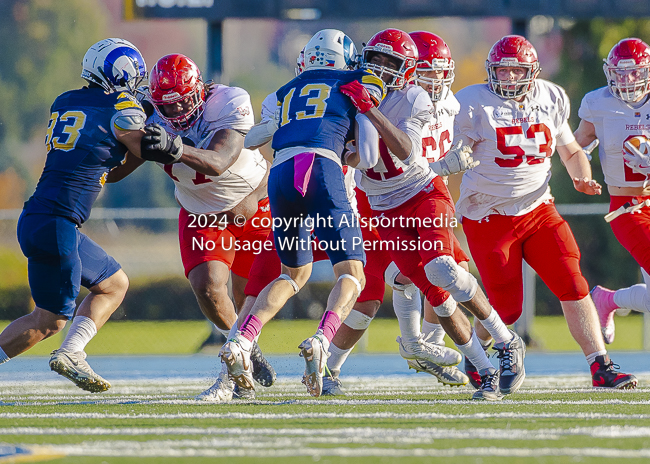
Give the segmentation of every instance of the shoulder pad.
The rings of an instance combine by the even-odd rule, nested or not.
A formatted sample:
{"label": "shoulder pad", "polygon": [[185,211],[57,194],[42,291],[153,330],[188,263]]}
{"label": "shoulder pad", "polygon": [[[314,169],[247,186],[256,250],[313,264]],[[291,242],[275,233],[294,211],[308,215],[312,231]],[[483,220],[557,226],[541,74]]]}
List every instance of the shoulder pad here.
{"label": "shoulder pad", "polygon": [[138,109],[144,112],[144,111],[140,103],[131,93],[127,92],[121,92],[117,97],[116,102],[114,106],[117,111],[133,108]]}
{"label": "shoulder pad", "polygon": [[207,97],[203,117],[207,122],[215,122],[222,118],[227,117],[237,111],[241,118],[250,118],[254,122],[254,118],[249,94],[243,89],[236,87],[231,87],[222,85],[218,85],[210,91]]}

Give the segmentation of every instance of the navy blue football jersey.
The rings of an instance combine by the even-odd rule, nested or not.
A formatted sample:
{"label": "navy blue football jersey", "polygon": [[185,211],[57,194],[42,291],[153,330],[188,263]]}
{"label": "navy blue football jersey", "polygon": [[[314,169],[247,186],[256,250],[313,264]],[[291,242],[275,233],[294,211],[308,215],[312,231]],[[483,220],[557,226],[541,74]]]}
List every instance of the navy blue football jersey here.
{"label": "navy blue football jersey", "polygon": [[123,162],[128,148],[117,141],[113,131],[116,118],[122,114],[142,114],[143,122],[146,117],[142,108],[133,95],[128,92],[118,92],[107,94],[100,88],[83,88],[62,93],[53,103],[45,141],[48,152],[44,169],[33,195],[25,204],[24,210],[28,213],[50,214],[69,218],[78,224],[85,222],[89,216],[92,206],[103,186],[108,172]]}
{"label": "navy blue football jersey", "polygon": [[333,151],[339,155],[343,153],[346,141],[354,139],[356,109],[349,98],[339,91],[339,87],[354,80],[358,80],[381,101],[384,94],[383,82],[378,77],[366,70],[347,71],[324,69],[306,70],[276,92],[279,110],[278,130],[274,133],[272,146],[274,150],[295,147],[326,148]]}

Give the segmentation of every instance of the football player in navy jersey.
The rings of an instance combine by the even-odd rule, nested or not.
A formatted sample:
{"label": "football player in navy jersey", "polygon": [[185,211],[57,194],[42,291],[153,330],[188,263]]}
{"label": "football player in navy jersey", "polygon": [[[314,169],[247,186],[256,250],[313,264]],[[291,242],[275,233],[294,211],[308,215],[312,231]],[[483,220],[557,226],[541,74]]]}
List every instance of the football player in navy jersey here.
{"label": "football player in navy jersey", "polygon": [[[365,256],[362,246],[362,236],[345,189],[341,158],[347,141],[354,139],[358,140],[356,153],[343,161],[347,164],[371,168],[379,157],[377,132],[365,117],[358,114],[353,104],[341,91],[341,87],[353,81],[358,82],[370,91],[367,105],[376,105],[384,96],[383,82],[370,72],[360,70],[344,71],[355,67],[356,50],[351,40],[343,32],[330,29],[319,31],[304,48],[305,71],[276,92],[278,107],[275,119],[252,129],[247,136],[246,146],[258,146],[272,135],[275,154],[268,185],[270,205],[275,224],[285,224],[274,229],[275,245],[282,264],[282,274],[263,289],[247,317],[241,322],[239,332],[222,347],[221,355],[236,383],[244,388],[251,388],[250,353],[252,343],[266,323],[280,310],[287,300],[302,288],[310,276],[313,258],[312,251],[311,228],[319,241],[319,249],[326,251],[338,280],[329,297],[327,307],[316,334],[302,342],[299,347],[307,364],[303,381],[312,396],[321,396],[322,380],[329,344],[336,331],[351,309],[365,283],[363,271]],[[258,141],[252,141],[260,127],[262,128]],[[359,133],[355,138],[355,125]]]}
{"label": "football player in navy jersey", "polygon": [[[34,193],[26,203],[18,223],[17,234],[21,248],[28,261],[28,275],[31,292],[36,306],[33,312],[14,321],[0,335],[0,363],[5,362],[60,331],[73,316],[81,284],[91,291],[80,305],[61,348],[53,352],[50,361],[51,369],[73,381],[80,388],[93,392],[101,392],[110,388],[110,384],[94,372],[85,360],[84,348],[122,302],[128,287],[128,279],[118,263],[79,229],[86,220],[110,170],[123,162],[127,151],[147,159],[179,157],[179,151],[171,138],[153,140],[145,138],[145,113],[134,95],[135,88],[147,75],[145,61],[136,47],[126,40],[113,38],[103,40],[91,46],[84,57],[82,76],[89,86],[63,93],[53,103],[45,140],[48,153],[44,169]],[[165,144],[165,150],[160,150],[156,142]]]}

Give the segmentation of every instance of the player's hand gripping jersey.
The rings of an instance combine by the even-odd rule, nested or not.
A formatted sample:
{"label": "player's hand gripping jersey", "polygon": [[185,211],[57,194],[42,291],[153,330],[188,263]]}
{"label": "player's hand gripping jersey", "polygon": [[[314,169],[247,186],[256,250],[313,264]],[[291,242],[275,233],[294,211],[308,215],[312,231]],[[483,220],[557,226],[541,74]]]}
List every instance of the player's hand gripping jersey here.
{"label": "player's hand gripping jersey", "polygon": [[[200,173],[181,163],[165,165],[159,164],[175,182],[175,196],[180,205],[189,212],[200,214],[229,211],[259,186],[265,175],[267,166],[263,156],[256,150],[243,149],[237,160],[226,172],[218,176],[211,176]],[[175,129],[156,113],[147,121],[161,124],[166,130],[182,137],[183,142],[201,149],[206,149],[216,132],[223,129],[230,129],[245,133],[255,124],[249,94],[241,88],[215,85],[206,97],[205,109],[198,121],[185,131]]]}
{"label": "player's hand gripping jersey", "polygon": [[340,165],[346,142],[355,138],[355,123],[356,109],[348,98],[337,89],[341,86],[354,80],[361,82],[380,102],[384,92],[382,80],[366,70],[344,71],[325,69],[306,70],[276,92],[279,111],[278,129],[273,136],[272,146],[276,153],[274,166],[279,164],[305,151],[304,148],[336,162]]}
{"label": "player's hand gripping jersey", "polygon": [[400,160],[388,150],[384,142],[380,140],[380,158],[378,163],[372,168],[365,170],[359,186],[366,192],[370,204],[373,210],[387,210],[397,207],[414,196],[430,183],[436,175],[429,167],[427,159],[423,154],[422,140],[424,127],[432,121],[433,106],[429,95],[419,86],[409,85],[402,89],[389,92],[378,108],[396,127],[406,133],[411,141],[412,147],[409,157],[405,161]]}
{"label": "player's hand gripping jersey", "polygon": [[597,137],[600,142],[599,157],[607,185],[619,187],[644,187],[647,176],[632,169],[624,160],[623,155],[630,150],[625,147],[625,143],[638,136],[640,141],[644,146],[638,147],[642,153],[650,149],[650,121],[649,117],[650,107],[647,103],[639,108],[632,108],[619,99],[614,97],[606,86],[586,94],[582,101],[578,114],[580,118],[594,125]]}
{"label": "player's hand gripping jersey", "polygon": [[25,206],[24,212],[50,214],[68,218],[80,225],[87,220],[93,204],[101,190],[108,172],[123,162],[127,151],[127,147],[118,142],[115,135],[120,128],[121,121],[129,121],[129,130],[134,129],[133,122],[140,122],[142,129],[146,117],[141,106],[130,92],[125,91],[106,94],[103,88],[86,88],[64,92],[53,103],[45,141],[48,152],[45,167],[34,193]]}
{"label": "player's hand gripping jersey", "polygon": [[461,110],[455,120],[455,129],[457,136],[462,135],[474,141],[472,157],[481,164],[464,174],[457,209],[463,216],[477,220],[494,213],[516,216],[527,213],[543,202],[552,199],[548,185],[551,175],[550,159],[557,145],[563,146],[575,140],[567,121],[570,113],[569,99],[562,87],[538,78],[533,90],[525,96],[524,101],[505,100],[491,92],[486,84],[472,85],[458,92],[456,96],[461,105]]}

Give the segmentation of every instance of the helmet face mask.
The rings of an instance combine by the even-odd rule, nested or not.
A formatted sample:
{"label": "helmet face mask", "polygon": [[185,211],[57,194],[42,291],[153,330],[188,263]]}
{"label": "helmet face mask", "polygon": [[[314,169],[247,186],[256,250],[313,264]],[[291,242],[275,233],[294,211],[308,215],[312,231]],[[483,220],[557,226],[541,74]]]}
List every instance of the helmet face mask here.
{"label": "helmet face mask", "polygon": [[[530,42],[521,36],[511,35],[503,38],[494,44],[488,55],[485,66],[488,76],[488,86],[493,93],[505,99],[516,99],[522,97],[533,90],[536,78],[541,71],[536,51]],[[503,68],[521,68],[525,71],[521,77],[500,78],[498,70]],[[517,74],[514,69],[509,76]]]}
{"label": "helmet face mask", "polygon": [[[303,61],[302,70],[317,69],[328,69],[349,70],[356,69],[358,65],[356,48],[352,40],[345,34],[341,31],[333,29],[325,29],[316,33],[305,46],[301,53]],[[298,58],[298,66],[300,69],[300,55]]]}
{"label": "helmet face mask", "polygon": [[184,55],[178,54],[171,54],[161,58],[151,70],[150,83],[150,95],[158,114],[177,130],[187,130],[196,122],[203,112],[205,101],[205,87],[201,79],[200,70],[192,60]]}
{"label": "helmet face mask", "polygon": [[608,87],[612,95],[626,103],[633,103],[639,101],[650,92],[650,47],[639,39],[629,38],[622,40],[613,47],[605,61],[603,69],[608,81]]}
{"label": "helmet face mask", "polygon": [[428,91],[433,102],[437,102],[446,98],[450,91],[454,78],[455,63],[451,57],[451,53],[446,43],[438,36],[432,33],[424,31],[417,31],[409,34],[416,44],[418,49],[419,56],[415,73],[417,83]]}
{"label": "helmet face mask", "polygon": [[147,77],[146,64],[142,55],[134,45],[124,39],[114,38],[108,38],[93,44],[86,53],[83,59],[81,77],[90,83],[100,86],[108,93],[127,90],[134,93],[136,89]]}
{"label": "helmet face mask", "polygon": [[[362,56],[362,67],[372,72],[384,81],[387,89],[392,90],[401,89],[415,78],[415,70],[418,58],[417,46],[411,37],[405,32],[395,29],[387,29],[374,35],[363,49]],[[387,60],[381,59],[381,55],[392,58],[395,68],[386,65]]]}

